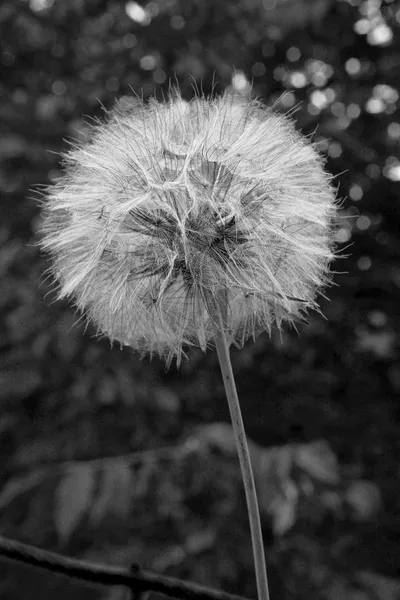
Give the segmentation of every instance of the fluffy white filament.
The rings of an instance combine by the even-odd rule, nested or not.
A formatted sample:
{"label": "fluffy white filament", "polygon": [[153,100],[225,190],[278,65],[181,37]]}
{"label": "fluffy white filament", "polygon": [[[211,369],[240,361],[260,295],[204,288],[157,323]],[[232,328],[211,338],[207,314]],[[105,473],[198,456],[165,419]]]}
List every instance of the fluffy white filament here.
{"label": "fluffy white filament", "polygon": [[153,99],[147,104],[137,99],[129,99],[112,110],[106,122],[93,127],[91,140],[69,151],[65,156],[65,172],[57,184],[49,188],[43,216],[43,247],[52,254],[52,273],[59,282],[59,297],[70,297],[92,322],[113,341],[133,347],[143,355],[157,353],[170,363],[175,355],[179,365],[184,347],[199,346],[204,350],[212,343],[218,323],[215,310],[223,309],[229,340],[241,347],[247,338],[285,320],[294,321],[310,308],[316,308],[315,296],[328,281],[328,265],[332,258],[332,220],[335,210],[335,194],[320,157],[311,143],[297,132],[288,118],[274,112],[256,101],[237,102],[230,93],[213,99],[197,98],[185,104],[177,93],[163,104]]}

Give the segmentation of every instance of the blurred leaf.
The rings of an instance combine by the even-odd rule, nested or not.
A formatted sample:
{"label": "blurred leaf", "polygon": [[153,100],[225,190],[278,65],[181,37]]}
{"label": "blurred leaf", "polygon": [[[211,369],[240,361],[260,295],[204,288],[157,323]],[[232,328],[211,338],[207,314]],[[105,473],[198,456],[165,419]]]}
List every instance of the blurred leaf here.
{"label": "blurred leaf", "polygon": [[[327,443],[321,440],[310,444],[296,445],[291,444],[264,450],[255,465],[255,474],[259,499],[260,510],[271,517],[273,530],[276,535],[281,535],[287,532],[295,523],[301,498],[312,496],[320,503],[318,508],[322,508],[321,503],[326,505],[326,497],[323,502],[321,496],[316,497],[312,479],[328,485],[340,483],[340,476],[337,460]],[[296,472],[293,470],[293,466],[300,467],[303,472],[302,477],[296,477]]]}
{"label": "blurred leaf", "polygon": [[21,495],[31,490],[40,484],[46,477],[46,472],[41,470],[39,471],[35,471],[25,476],[11,479],[0,492],[0,511],[3,510]]}
{"label": "blurred leaf", "polygon": [[280,494],[284,483],[290,479],[292,464],[292,446],[283,446],[281,447],[268,449],[263,452],[255,470],[255,475],[257,482],[257,487],[260,497],[260,507],[268,511],[277,494]]}
{"label": "blurred leaf", "polygon": [[65,544],[76,527],[83,515],[87,510],[91,503],[94,489],[95,477],[95,473],[93,467],[88,463],[81,463],[73,466],[66,474],[61,481],[57,489],[54,513],[55,528],[61,543]]}
{"label": "blurred leaf", "polygon": [[385,359],[389,358],[393,355],[396,342],[396,333],[389,331],[371,332],[364,328],[359,328],[358,334],[357,349],[360,351],[365,351],[370,352],[380,359]]}
{"label": "blurred leaf", "polygon": [[353,586],[348,584],[343,578],[336,578],[329,586],[324,596],[327,600],[382,600],[379,598],[372,598],[368,593]]}
{"label": "blurred leaf", "polygon": [[113,586],[111,589],[106,592],[105,592],[104,596],[102,596],[101,600],[126,600],[129,598],[130,594],[127,590],[125,586]]}
{"label": "blurred leaf", "polygon": [[281,535],[290,529],[294,523],[296,514],[298,495],[298,491],[291,477],[293,450],[291,445],[270,449],[264,451],[260,460],[255,474],[259,499],[260,511],[266,513],[272,520],[273,531],[278,535]]}
{"label": "blurred leaf", "polygon": [[175,413],[178,411],[180,404],[179,396],[174,392],[164,387],[160,389],[156,389],[154,394],[156,402],[158,407],[166,412]]}
{"label": "blurred leaf", "polygon": [[142,463],[140,468],[136,476],[134,494],[135,499],[142,499],[151,489],[153,481],[157,481],[158,484],[159,476],[158,478],[159,467],[157,463],[153,460],[145,459]]}
{"label": "blurred leaf", "polygon": [[187,539],[185,545],[185,550],[189,553],[193,554],[197,554],[208,550],[214,546],[216,538],[216,534],[215,530],[211,529],[206,529],[204,530],[196,531],[190,534]]}
{"label": "blurred leaf", "polygon": [[0,400],[13,400],[26,398],[39,388],[41,384],[41,380],[40,373],[34,368],[30,369],[26,369],[15,370],[11,373],[0,373]]}
{"label": "blurred leaf", "polygon": [[78,325],[76,315],[68,311],[63,314],[61,314],[56,323],[56,338],[57,350],[61,358],[67,360],[71,360],[77,353],[79,343],[82,336],[80,329]]}
{"label": "blurred leaf", "polygon": [[117,396],[117,385],[116,376],[104,375],[99,382],[97,393],[99,401],[100,402],[105,405],[113,404],[116,400]]}
{"label": "blurred leaf", "polygon": [[276,496],[276,497],[269,507],[269,511],[272,516],[272,526],[274,534],[279,536],[284,534],[292,528],[296,521],[298,498],[299,494],[296,485],[291,481],[285,481],[282,487],[283,493]]}
{"label": "blurred leaf", "polygon": [[323,440],[319,440],[310,444],[301,445],[297,446],[294,457],[295,463],[309,475],[313,478],[323,483],[334,485],[340,483],[340,475],[339,466],[335,455],[327,442]]}
{"label": "blurred leaf", "polygon": [[186,557],[185,552],[181,546],[174,545],[166,548],[153,562],[152,567],[153,570],[161,573],[166,571],[169,569],[176,568],[184,562]]}
{"label": "blurred leaf", "polygon": [[28,469],[33,469],[38,463],[50,463],[54,461],[54,441],[43,437],[30,441],[30,440],[26,443],[21,442],[14,456],[15,465],[19,468]]}
{"label": "blurred leaf", "polygon": [[322,504],[331,512],[336,513],[341,510],[342,504],[342,499],[341,494],[335,491],[325,490],[319,496]]}
{"label": "blurred leaf", "polygon": [[[0,274],[3,278],[7,271],[14,261],[20,251],[21,247],[21,243],[18,241],[13,241],[6,243],[7,235],[7,229],[3,228],[0,232]],[[4,295],[2,299],[4,300]]]}
{"label": "blurred leaf", "polygon": [[367,481],[359,480],[351,483],[345,493],[345,499],[352,509],[354,518],[358,520],[368,520],[375,516],[381,505],[381,494],[379,488],[374,483]]}
{"label": "blurred leaf", "polygon": [[26,398],[41,387],[42,381],[40,371],[40,365],[33,361],[26,348],[19,350],[14,350],[2,356],[0,362],[0,400],[14,400]]}
{"label": "blurred leaf", "polygon": [[129,512],[131,496],[132,471],[127,462],[122,460],[107,462],[102,469],[102,477],[100,485],[100,492],[91,510],[90,517],[91,522],[98,524],[107,512],[113,512],[122,518],[126,518]]}
{"label": "blurred leaf", "polygon": [[3,137],[0,144],[0,162],[5,160],[16,156],[28,154],[29,155],[30,151],[29,147],[26,141],[23,137],[16,135],[9,135]]}
{"label": "blurred leaf", "polygon": [[231,424],[220,422],[218,423],[214,423],[199,427],[196,432],[199,440],[216,447],[223,452],[229,455],[236,454],[236,447],[233,430]]}
{"label": "blurred leaf", "polygon": [[378,600],[399,600],[400,596],[400,581],[371,571],[363,571],[356,574],[356,579],[367,589],[368,595],[367,594],[368,599],[372,597],[372,593]]}
{"label": "blurred leaf", "polygon": [[17,419],[16,415],[6,414],[2,414],[0,417],[0,436],[17,423],[18,419]]}

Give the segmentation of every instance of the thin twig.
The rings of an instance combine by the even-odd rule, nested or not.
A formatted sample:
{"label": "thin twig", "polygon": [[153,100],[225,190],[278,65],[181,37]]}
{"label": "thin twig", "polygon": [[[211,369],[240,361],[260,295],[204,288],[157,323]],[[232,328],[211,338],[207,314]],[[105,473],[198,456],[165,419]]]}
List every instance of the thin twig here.
{"label": "thin twig", "polygon": [[0,536],[0,556],[56,573],[63,574],[69,577],[106,586],[121,585],[138,592],[152,591],[171,597],[183,600],[247,600],[246,598],[211,589],[197,584],[143,570],[136,572],[71,558],[53,552],[47,551]]}

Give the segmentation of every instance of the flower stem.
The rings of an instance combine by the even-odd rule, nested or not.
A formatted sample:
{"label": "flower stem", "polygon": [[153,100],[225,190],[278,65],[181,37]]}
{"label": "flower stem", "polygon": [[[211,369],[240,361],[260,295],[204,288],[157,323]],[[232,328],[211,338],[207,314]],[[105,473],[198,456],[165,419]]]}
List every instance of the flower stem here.
{"label": "flower stem", "polygon": [[241,470],[245,491],[249,517],[258,594],[258,600],[270,600],[261,527],[255,484],[250,459],[242,417],[230,357],[228,344],[224,331],[223,317],[219,311],[219,326],[215,338],[215,342],[226,394],[228,401]]}

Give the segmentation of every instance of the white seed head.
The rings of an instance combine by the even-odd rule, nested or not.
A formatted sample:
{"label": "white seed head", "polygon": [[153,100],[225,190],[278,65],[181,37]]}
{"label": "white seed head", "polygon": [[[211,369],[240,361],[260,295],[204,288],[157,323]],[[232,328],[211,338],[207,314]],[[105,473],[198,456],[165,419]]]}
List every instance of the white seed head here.
{"label": "white seed head", "polygon": [[59,284],[59,297],[70,297],[90,321],[112,340],[133,347],[143,355],[157,353],[169,363],[175,355],[178,365],[185,347],[199,346],[204,350],[212,343],[219,325],[214,312],[222,307],[228,339],[240,347],[247,338],[281,323],[298,319],[310,308],[317,308],[315,297],[329,280],[328,266],[332,258],[332,221],[336,208],[335,195],[321,158],[310,141],[297,132],[290,120],[253,100],[237,102],[231,93],[212,99],[198,98],[185,104],[177,91],[167,102],[160,103],[153,99],[147,104],[137,99],[126,100],[111,111],[106,122],[94,126],[90,141],[75,147],[64,155],[65,171],[58,183],[49,188],[43,214],[42,245],[52,256],[52,273]]}

